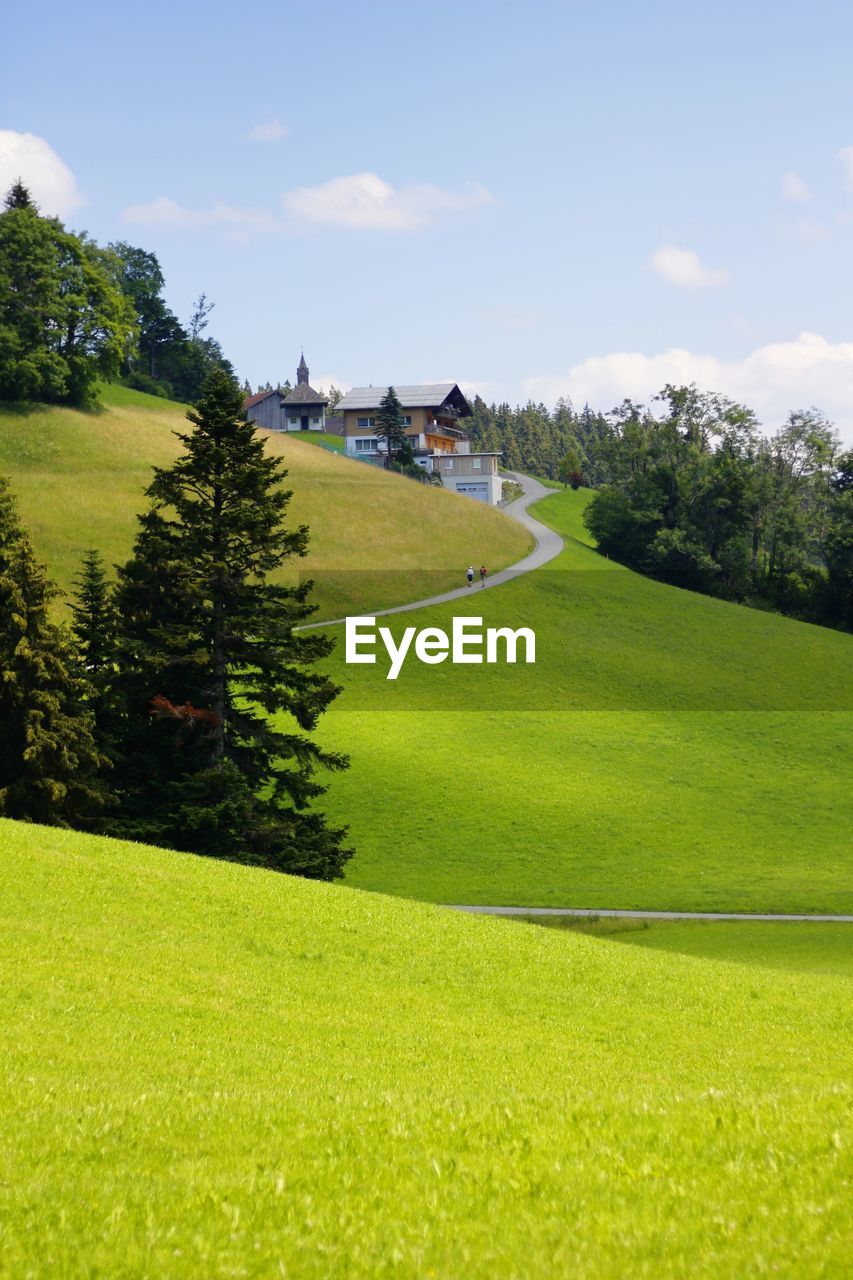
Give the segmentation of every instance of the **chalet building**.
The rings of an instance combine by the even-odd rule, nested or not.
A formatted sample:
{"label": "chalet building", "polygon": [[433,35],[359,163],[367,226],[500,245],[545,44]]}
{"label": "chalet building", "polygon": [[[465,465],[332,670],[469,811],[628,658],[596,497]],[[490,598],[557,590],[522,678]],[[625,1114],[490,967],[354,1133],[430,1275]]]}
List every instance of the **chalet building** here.
{"label": "chalet building", "polygon": [[[469,437],[460,424],[472,415],[472,410],[457,384],[448,382],[394,387],[403,410],[405,432],[411,443],[416,462],[428,469],[440,472],[445,487],[495,505],[500,501],[502,485],[498,472],[498,453],[471,454]],[[380,459],[386,446],[375,435],[376,416],[387,387],[355,387],[338,402],[335,413],[343,416],[343,432],[346,454],[368,460]]]}
{"label": "chalet building", "polygon": [[303,354],[298,367],[296,385],[290,392],[278,389],[249,396],[244,403],[248,417],[266,429],[282,431],[324,431],[326,427],[325,410],[328,399],[309,385],[309,370]]}
{"label": "chalet building", "polygon": [[[467,434],[460,427],[460,422],[473,414],[461,390],[454,382],[394,387],[403,410],[405,431],[419,460],[433,453],[450,453],[467,451],[469,447]],[[337,403],[336,414],[343,414],[345,446],[347,454],[377,454],[382,448],[374,433],[377,412],[387,387],[355,387]]]}

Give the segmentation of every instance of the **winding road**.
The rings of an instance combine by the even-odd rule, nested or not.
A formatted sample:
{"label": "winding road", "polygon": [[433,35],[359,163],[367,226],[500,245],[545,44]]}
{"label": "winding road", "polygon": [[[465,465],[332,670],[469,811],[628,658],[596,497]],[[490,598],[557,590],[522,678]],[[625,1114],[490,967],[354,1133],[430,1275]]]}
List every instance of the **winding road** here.
{"label": "winding road", "polygon": [[[523,494],[501,510],[532,533],[535,539],[534,549],[519,562],[490,576],[482,588],[479,583],[472,587],[464,586],[450,591],[385,609],[370,611],[370,617],[380,617],[417,610],[424,607],[446,603],[472,595],[476,591],[493,588],[547,564],[559,554],[564,544],[561,536],[528,513],[528,506],[555,491],[531,477],[518,473],[503,472],[503,476],[518,483],[522,488]],[[296,630],[316,629],[343,624],[347,619],[338,618],[304,625]],[[460,576],[464,575],[464,568],[460,565]]]}

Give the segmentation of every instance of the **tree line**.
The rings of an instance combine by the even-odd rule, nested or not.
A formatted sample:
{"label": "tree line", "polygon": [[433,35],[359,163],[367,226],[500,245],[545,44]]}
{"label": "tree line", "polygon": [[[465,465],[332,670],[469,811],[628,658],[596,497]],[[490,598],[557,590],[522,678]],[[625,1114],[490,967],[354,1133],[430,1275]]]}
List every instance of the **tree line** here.
{"label": "tree line", "polygon": [[170,467],[155,469],[131,556],[111,584],[97,550],[87,553],[76,583],[70,628],[52,622],[49,609],[56,594],[20,525],[7,485],[0,483],[0,814],[14,819],[74,827],[322,879],[337,878],[350,855],[345,830],[330,825],[315,804],[325,790],[317,771],[346,769],[347,757],[320,747],[310,734],[340,690],[319,667],[333,645],[322,632],[298,630],[314,613],[309,582],[287,588],[270,580],[283,563],[307,552],[308,528],[286,526],[289,493],[281,460],[271,457],[243,409],[243,392],[226,368],[209,373],[197,405],[187,415],[192,428],[179,436],[184,451]]}
{"label": "tree line", "polygon": [[629,400],[607,414],[585,407],[578,412],[563,398],[552,412],[543,404],[489,405],[475,396],[469,426],[473,448],[502,451],[504,466],[596,490],[584,517],[602,552],[636,570],[678,585],[829,626],[853,629],[853,453],[843,450],[834,428],[818,410],[794,411],[773,435],[762,432],[753,411],[722,396],[668,384],[648,407]]}
{"label": "tree line", "polygon": [[233,372],[217,341],[205,335],[212,306],[202,292],[185,327],[163,300],[164,278],[156,255],[120,240],[100,247],[87,234],[68,231],[58,218],[42,216],[26,187],[18,180],[6,196],[0,218],[0,400],[88,406],[94,402],[96,380],[123,377],[130,387],[190,403],[197,399],[208,372],[219,365]]}

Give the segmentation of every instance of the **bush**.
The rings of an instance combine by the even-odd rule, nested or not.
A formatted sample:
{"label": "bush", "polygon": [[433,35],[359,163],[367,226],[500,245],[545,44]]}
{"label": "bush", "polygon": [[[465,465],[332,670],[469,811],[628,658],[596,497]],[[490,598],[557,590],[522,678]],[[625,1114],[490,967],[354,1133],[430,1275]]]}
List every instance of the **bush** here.
{"label": "bush", "polygon": [[154,378],[140,370],[134,370],[128,374],[124,380],[126,385],[132,389],[149,394],[169,399],[173,399],[173,391],[170,385]]}

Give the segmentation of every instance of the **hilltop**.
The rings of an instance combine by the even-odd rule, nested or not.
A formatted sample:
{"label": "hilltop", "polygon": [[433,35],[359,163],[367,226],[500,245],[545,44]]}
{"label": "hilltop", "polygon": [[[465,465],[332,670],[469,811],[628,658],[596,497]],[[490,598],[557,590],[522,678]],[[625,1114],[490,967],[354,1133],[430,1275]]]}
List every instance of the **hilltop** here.
{"label": "hilltop", "polygon": [[[285,460],[294,494],[288,518],[295,523],[307,523],[311,531],[310,555],[293,570],[317,576],[317,601],[328,616],[420,598],[459,584],[468,562],[485,560],[496,569],[522,558],[531,545],[529,536],[499,510],[342,457],[331,450],[312,447],[291,435],[270,434],[268,449]],[[68,590],[86,548],[97,547],[109,563],[121,562],[129,553],[153,465],[166,465],[180,449],[173,432],[187,429],[186,407],[113,384],[102,388],[103,407],[96,414],[46,406],[0,407],[0,472],[8,477],[38,553],[62,588]]]}
{"label": "hilltop", "polygon": [[0,939],[5,977],[0,989],[4,1068],[0,1092],[0,1274],[42,1277],[87,1273],[151,1275],[448,1276],[711,1276],[781,1271],[794,1277],[842,1273],[846,1259],[849,1191],[844,1132],[849,1099],[849,980],[694,959],[491,920],[80,834],[0,822]]}

